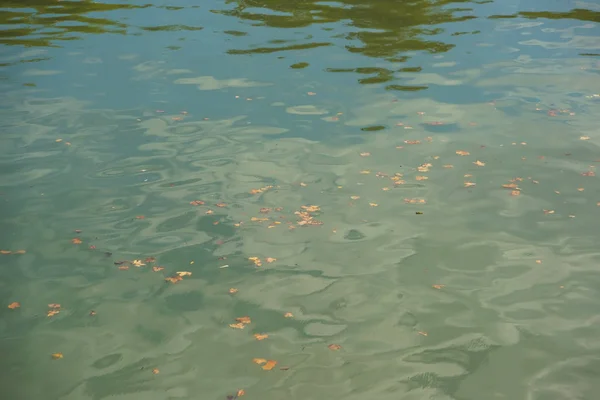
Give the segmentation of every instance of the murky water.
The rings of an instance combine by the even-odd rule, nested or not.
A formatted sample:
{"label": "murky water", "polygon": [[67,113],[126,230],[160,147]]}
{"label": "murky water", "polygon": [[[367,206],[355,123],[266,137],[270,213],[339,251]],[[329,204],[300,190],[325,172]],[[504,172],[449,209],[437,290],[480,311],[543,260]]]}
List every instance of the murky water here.
{"label": "murky water", "polygon": [[600,3],[596,1],[292,1],[122,1],[2,1],[0,180],[1,383],[5,398],[17,400],[152,399],[323,399],[592,400],[600,389],[600,251],[600,190],[596,168],[600,160]]}

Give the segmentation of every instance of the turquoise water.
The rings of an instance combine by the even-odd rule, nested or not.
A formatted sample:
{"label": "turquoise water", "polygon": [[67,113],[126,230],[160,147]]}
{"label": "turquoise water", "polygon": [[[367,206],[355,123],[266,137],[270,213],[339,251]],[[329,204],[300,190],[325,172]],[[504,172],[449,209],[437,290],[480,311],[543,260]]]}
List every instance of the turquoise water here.
{"label": "turquoise water", "polygon": [[0,3],[2,28],[0,58],[0,202],[0,300],[1,387],[5,398],[19,400],[154,399],[323,399],[593,400],[600,389],[600,267],[600,192],[597,167],[600,162],[600,4],[596,1],[303,1],[109,2],[38,0]]}

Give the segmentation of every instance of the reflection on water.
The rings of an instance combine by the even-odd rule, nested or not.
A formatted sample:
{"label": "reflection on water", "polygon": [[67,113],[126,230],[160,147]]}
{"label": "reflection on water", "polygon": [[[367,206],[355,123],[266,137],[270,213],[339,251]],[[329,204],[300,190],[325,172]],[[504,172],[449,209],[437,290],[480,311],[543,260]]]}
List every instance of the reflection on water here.
{"label": "reflection on water", "polygon": [[0,385],[9,399],[300,399],[592,399],[600,388],[596,378],[600,368],[597,316],[600,289],[597,217],[600,212],[598,170],[600,83],[598,7],[589,3],[529,2],[387,2],[244,1],[169,4],[74,2],[2,3],[4,49],[1,54],[0,217],[3,235],[0,244],[2,373]]}

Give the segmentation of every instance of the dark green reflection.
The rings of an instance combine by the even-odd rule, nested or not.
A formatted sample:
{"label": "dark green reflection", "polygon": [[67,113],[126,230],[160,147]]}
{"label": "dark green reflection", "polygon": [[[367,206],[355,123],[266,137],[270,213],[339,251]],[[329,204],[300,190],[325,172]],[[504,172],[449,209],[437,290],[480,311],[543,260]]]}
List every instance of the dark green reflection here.
{"label": "dark green reflection", "polygon": [[518,18],[537,19],[541,18],[550,19],[571,19],[583,21],[590,21],[600,23],[600,12],[586,9],[572,9],[572,10],[564,12],[535,11],[529,12],[521,12],[509,15],[493,15],[488,18],[493,19]]}
{"label": "dark green reflection", "polygon": [[[343,39],[347,41],[346,51],[394,63],[407,61],[406,52],[422,51],[432,53],[444,53],[455,46],[440,40],[440,36],[444,31],[440,26],[447,23],[465,21],[476,17],[464,14],[471,8],[456,8],[457,3],[470,3],[470,0],[377,0],[343,0],[332,2],[313,0],[284,1],[280,0],[230,0],[229,4],[236,5],[233,9],[213,12],[252,22],[253,25],[260,25],[275,28],[289,28],[296,29],[313,25],[322,25],[325,32],[331,27],[324,24],[339,23],[345,26],[334,29],[337,35],[330,37],[331,43],[315,42],[285,46],[263,46],[244,49],[231,49],[228,54],[243,54],[266,53],[332,45],[334,40]],[[352,72],[362,74],[371,74],[371,77],[360,77],[359,82],[365,84],[388,82],[393,80],[397,68],[362,68],[337,69],[327,69],[332,72]],[[424,87],[414,88],[398,85],[389,88],[395,90],[420,90]],[[410,72],[418,72],[420,67],[412,66]]]}
{"label": "dark green reflection", "polygon": [[120,22],[98,16],[100,14],[88,15],[92,13],[98,13],[129,9],[145,8],[150,6],[136,6],[125,3],[119,4],[110,4],[99,1],[85,0],[62,0],[0,0],[0,23],[2,27],[0,34],[0,43],[4,45],[45,46],[57,46],[57,41],[72,40],[80,39],[83,34],[98,33],[126,33],[126,25]]}

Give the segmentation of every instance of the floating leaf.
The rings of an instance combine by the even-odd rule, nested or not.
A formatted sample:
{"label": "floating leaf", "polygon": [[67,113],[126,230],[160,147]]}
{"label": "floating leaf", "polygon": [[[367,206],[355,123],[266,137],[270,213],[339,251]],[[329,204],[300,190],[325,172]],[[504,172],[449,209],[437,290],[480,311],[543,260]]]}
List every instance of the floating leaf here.
{"label": "floating leaf", "polygon": [[476,161],[472,163],[478,166],[485,166],[485,163],[479,160],[476,160]]}
{"label": "floating leaf", "polygon": [[256,333],[258,334],[254,334],[255,339],[259,341],[261,341],[269,337],[269,335],[267,334],[260,334]]}
{"label": "floating leaf", "polygon": [[230,324],[228,325],[232,328],[237,329],[243,329],[245,328],[245,324],[244,324],[240,322],[240,323]]}
{"label": "floating leaf", "polygon": [[268,257],[264,260],[268,263],[271,263],[276,261],[277,260],[276,258]]}
{"label": "floating leaf", "polygon": [[52,359],[58,360],[56,359],[61,359],[63,358],[63,354],[61,353],[54,353],[51,355]]}
{"label": "floating leaf", "polygon": [[266,359],[260,358],[254,358],[252,361],[257,364],[260,365],[264,364],[268,361]]}
{"label": "floating leaf", "polygon": [[292,318],[294,317],[292,313],[290,312],[286,312],[284,315],[285,318]]}
{"label": "floating leaf", "polygon": [[455,152],[457,153],[455,154],[462,156],[467,156],[471,154],[467,151],[459,150]]}
{"label": "floating leaf", "polygon": [[74,238],[70,241],[74,244],[80,244],[82,243],[81,239],[77,238]]}
{"label": "floating leaf", "polygon": [[164,270],[164,267],[160,266],[153,266],[152,269],[154,272],[158,272]]}
{"label": "floating leaf", "polygon": [[262,367],[263,370],[269,371],[273,369],[277,364],[277,361],[273,360],[268,360]]}
{"label": "floating leaf", "polygon": [[369,152],[362,152],[361,151],[360,156],[365,157],[369,156],[372,154]]}
{"label": "floating leaf", "polygon": [[445,285],[441,284],[435,284],[431,286],[436,289],[441,289],[445,287]]}
{"label": "floating leaf", "polygon": [[132,265],[133,265],[137,267],[145,266],[146,264],[142,262],[142,260],[137,259],[132,261]]}
{"label": "floating leaf", "polygon": [[241,317],[235,318],[237,319],[235,320],[243,324],[250,324],[251,322],[251,321],[250,317],[246,316]]}
{"label": "floating leaf", "polygon": [[61,312],[59,311],[61,310],[48,310],[47,313],[47,317],[51,317]]}
{"label": "floating leaf", "polygon": [[238,292],[238,289],[236,288],[230,288],[229,291],[230,294],[234,294]]}
{"label": "floating leaf", "polygon": [[179,271],[175,273],[180,277],[189,276],[193,275],[192,274],[192,273],[188,271]]}
{"label": "floating leaf", "polygon": [[176,276],[172,277],[169,277],[165,278],[165,281],[170,282],[175,284],[176,283],[182,280],[182,277],[180,276]]}
{"label": "floating leaf", "polygon": [[336,351],[341,349],[342,347],[341,345],[337,344],[332,344],[328,345],[328,347],[330,350]]}
{"label": "floating leaf", "polygon": [[160,370],[157,368],[153,368],[152,371],[153,375],[154,373],[155,375],[160,373]]}
{"label": "floating leaf", "polygon": [[20,303],[18,302],[13,302],[8,305],[9,310],[10,309],[15,309],[20,307]]}

